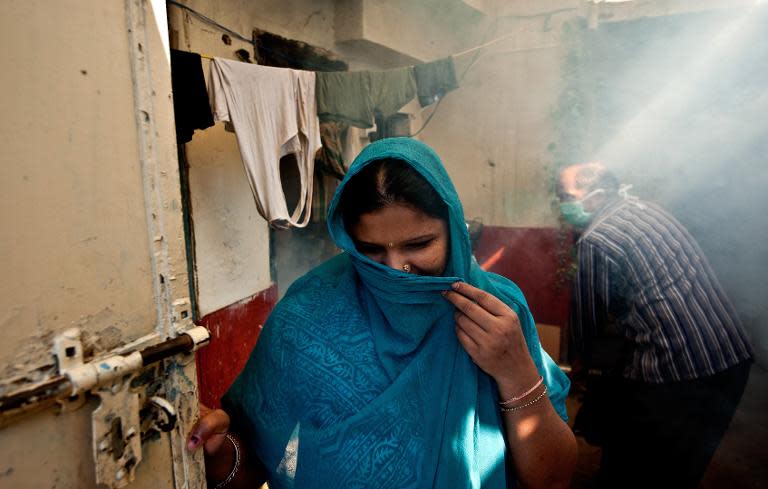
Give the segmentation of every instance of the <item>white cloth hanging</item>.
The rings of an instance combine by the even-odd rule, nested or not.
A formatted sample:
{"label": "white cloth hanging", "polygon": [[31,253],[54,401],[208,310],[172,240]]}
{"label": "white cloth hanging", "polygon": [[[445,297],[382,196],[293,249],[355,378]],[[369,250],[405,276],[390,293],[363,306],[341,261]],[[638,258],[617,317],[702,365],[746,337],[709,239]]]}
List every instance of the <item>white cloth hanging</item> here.
{"label": "white cloth hanging", "polygon": [[[321,146],[315,94],[315,72],[260,66],[215,57],[211,64],[209,95],[215,121],[230,122],[234,130],[242,158],[259,213],[275,228],[304,227],[310,221],[315,153]],[[289,214],[280,177],[279,159],[287,154],[295,154],[301,183],[299,200],[293,213]]]}

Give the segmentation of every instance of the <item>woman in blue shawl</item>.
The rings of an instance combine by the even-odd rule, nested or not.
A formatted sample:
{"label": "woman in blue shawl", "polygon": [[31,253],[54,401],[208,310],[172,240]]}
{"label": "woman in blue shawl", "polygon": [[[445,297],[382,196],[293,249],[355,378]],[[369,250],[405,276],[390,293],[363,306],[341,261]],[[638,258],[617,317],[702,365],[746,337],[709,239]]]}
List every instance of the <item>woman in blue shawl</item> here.
{"label": "woman in blue shawl", "polygon": [[188,449],[205,448],[208,477],[215,487],[256,487],[266,479],[272,488],[404,488],[499,489],[519,486],[548,488],[567,487],[576,462],[576,441],[564,420],[568,380],[540,346],[532,317],[521,291],[506,278],[481,270],[472,255],[460,200],[438,156],[427,145],[409,138],[391,138],[372,143],[362,151],[339,186],[328,211],[328,231],[343,252],[297,280],[272,312],[247,364],[222,400],[223,410],[205,410],[189,436]]}

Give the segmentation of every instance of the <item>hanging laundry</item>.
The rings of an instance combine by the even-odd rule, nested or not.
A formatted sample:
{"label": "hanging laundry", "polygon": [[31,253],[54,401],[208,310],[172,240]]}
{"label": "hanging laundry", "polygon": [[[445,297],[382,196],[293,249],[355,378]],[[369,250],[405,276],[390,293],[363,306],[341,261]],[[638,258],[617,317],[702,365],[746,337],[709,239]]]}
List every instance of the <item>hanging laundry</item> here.
{"label": "hanging laundry", "polygon": [[345,136],[342,143],[342,157],[346,168],[349,168],[356,157],[370,141],[368,130],[355,127],[349,127],[346,132]]}
{"label": "hanging laundry", "polygon": [[195,129],[204,129],[214,125],[202,67],[201,58],[199,54],[171,49],[171,68],[173,99],[177,139],[177,143],[185,143],[191,141]]}
{"label": "hanging laundry", "polygon": [[[275,228],[304,227],[310,221],[315,153],[320,147],[320,137],[316,106],[314,72],[259,66],[215,57],[211,64],[210,95],[216,121],[232,122],[242,158],[259,213]],[[299,200],[293,213],[289,214],[280,177],[280,158],[293,153],[297,162],[300,181]]]}
{"label": "hanging laundry", "polygon": [[338,121],[362,128],[369,128],[373,126],[374,113],[378,112],[385,117],[390,116],[416,96],[416,84],[412,66],[377,72],[368,71],[346,72],[317,72],[316,90],[318,114],[321,121]]}
{"label": "hanging laundry", "polygon": [[454,61],[452,57],[447,57],[429,63],[416,65],[414,68],[414,73],[417,86],[417,92],[420,105],[424,107],[433,103],[450,91],[458,88]]}
{"label": "hanging laundry", "polygon": [[318,169],[341,180],[346,173],[346,168],[343,153],[343,141],[349,128],[347,123],[336,121],[325,121],[320,123],[320,131],[322,146],[316,156],[316,162],[318,165]]}

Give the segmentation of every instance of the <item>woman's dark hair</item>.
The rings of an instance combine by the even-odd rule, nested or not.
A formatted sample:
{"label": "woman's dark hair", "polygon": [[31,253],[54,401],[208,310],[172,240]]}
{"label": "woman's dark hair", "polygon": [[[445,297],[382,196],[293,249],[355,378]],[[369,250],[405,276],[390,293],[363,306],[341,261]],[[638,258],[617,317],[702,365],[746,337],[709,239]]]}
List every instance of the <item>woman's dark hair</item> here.
{"label": "woman's dark hair", "polygon": [[448,220],[448,208],[436,190],[414,169],[407,162],[394,158],[386,158],[372,162],[357,174],[351,178],[344,188],[340,201],[340,208],[346,230],[350,230],[356,225],[361,215],[376,211],[394,203],[407,205],[423,212],[432,217]]}

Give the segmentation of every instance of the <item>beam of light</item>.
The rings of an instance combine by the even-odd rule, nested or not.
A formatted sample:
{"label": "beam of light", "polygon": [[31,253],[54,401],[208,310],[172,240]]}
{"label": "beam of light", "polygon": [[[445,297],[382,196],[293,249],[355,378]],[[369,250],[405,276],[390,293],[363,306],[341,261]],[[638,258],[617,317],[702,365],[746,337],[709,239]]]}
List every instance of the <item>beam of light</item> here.
{"label": "beam of light", "polygon": [[492,255],[481,264],[481,268],[485,271],[488,271],[493,268],[494,265],[499,262],[505,251],[507,247],[502,246]]}
{"label": "beam of light", "polygon": [[676,75],[650,103],[633,117],[618,131],[617,135],[604,145],[597,153],[596,160],[603,161],[610,165],[610,161],[633,160],[633,156],[648,153],[654,142],[659,140],[659,134],[665,134],[669,129],[666,124],[686,113],[686,109],[694,98],[701,93],[701,86],[704,82],[716,80],[719,74],[716,68],[727,60],[733,52],[734,46],[744,46],[738,41],[752,32],[746,25],[753,17],[752,6],[746,14],[732,21],[716,34],[708,45],[698,50],[702,54],[685,68],[678,71]]}

